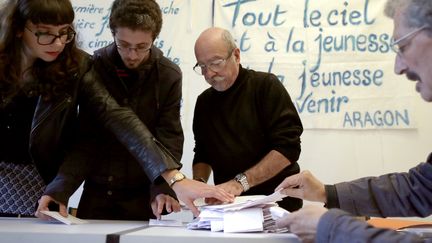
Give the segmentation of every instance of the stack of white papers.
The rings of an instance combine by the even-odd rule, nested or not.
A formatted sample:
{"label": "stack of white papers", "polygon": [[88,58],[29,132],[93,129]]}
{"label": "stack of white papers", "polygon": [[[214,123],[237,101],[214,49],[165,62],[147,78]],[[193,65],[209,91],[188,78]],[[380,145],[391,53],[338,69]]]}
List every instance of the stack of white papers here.
{"label": "stack of white papers", "polygon": [[237,232],[283,232],[287,229],[277,229],[275,223],[275,219],[282,217],[289,212],[277,206],[276,202],[282,200],[286,195],[282,194],[278,191],[268,196],[257,195],[253,196],[242,196],[236,197],[235,201],[231,204],[213,205],[208,205],[200,207],[201,214],[195,220],[188,224],[188,229],[208,229],[212,231]]}

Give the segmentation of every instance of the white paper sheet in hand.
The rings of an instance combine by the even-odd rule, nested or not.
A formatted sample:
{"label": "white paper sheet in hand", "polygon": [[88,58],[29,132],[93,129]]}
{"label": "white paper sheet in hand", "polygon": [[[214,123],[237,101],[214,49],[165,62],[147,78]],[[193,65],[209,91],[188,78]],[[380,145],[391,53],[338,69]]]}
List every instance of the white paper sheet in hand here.
{"label": "white paper sheet in hand", "polygon": [[59,212],[53,211],[42,211],[40,212],[48,216],[49,216],[59,222],[69,225],[84,224],[88,223],[88,221],[84,220],[78,218],[68,214],[67,218],[60,215]]}
{"label": "white paper sheet in hand", "polygon": [[277,191],[272,194],[267,196],[262,195],[246,196],[242,196],[236,197],[234,202],[230,204],[212,205],[207,205],[200,207],[202,211],[203,210],[227,211],[235,211],[247,208],[254,207],[264,207],[270,205],[276,205],[275,201],[276,202],[281,200],[288,195],[283,194],[279,191]]}
{"label": "white paper sheet in hand", "polygon": [[285,209],[278,207],[271,207],[270,206],[269,211],[271,214],[273,220],[277,220],[286,216],[291,213]]}
{"label": "white paper sheet in hand", "polygon": [[[270,195],[264,197],[260,199],[249,201],[247,201],[244,205],[240,205],[242,206],[238,209],[242,209],[249,208],[261,205],[266,205],[274,203],[281,200],[285,197],[287,197],[287,195],[281,193],[280,190],[279,190]],[[235,208],[234,210],[236,210]]]}

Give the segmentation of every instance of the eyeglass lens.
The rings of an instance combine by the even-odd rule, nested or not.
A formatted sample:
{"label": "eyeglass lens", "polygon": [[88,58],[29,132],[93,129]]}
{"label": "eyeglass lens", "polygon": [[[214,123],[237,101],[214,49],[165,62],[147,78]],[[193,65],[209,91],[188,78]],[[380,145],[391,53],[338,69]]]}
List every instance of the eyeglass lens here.
{"label": "eyeglass lens", "polygon": [[203,76],[207,69],[209,69],[214,72],[220,72],[224,67],[225,62],[226,64],[226,59],[219,59],[207,65],[198,65],[198,64],[193,68],[195,72]]}
{"label": "eyeglass lens", "polygon": [[150,50],[151,49],[151,45],[149,46],[138,46],[134,47],[127,45],[121,44],[117,44],[118,49],[122,51],[126,51],[129,52],[134,51],[138,53],[144,53]]}
{"label": "eyeglass lens", "polygon": [[73,32],[69,32],[69,31],[66,33],[57,35],[45,33],[36,33],[38,38],[38,43],[42,45],[48,45],[54,43],[57,38],[59,38],[61,42],[61,43],[65,44],[70,42],[73,40],[75,33]]}

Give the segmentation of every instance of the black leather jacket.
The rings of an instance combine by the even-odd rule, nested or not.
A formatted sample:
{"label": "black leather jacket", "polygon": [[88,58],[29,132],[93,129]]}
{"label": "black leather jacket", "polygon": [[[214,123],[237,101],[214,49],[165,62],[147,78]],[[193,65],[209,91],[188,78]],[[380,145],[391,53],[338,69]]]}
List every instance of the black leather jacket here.
{"label": "black leather jacket", "polygon": [[[180,161],[182,155],[184,138],[180,120],[180,104],[182,92],[182,77],[180,68],[168,60],[159,49],[153,46],[151,50],[150,60],[138,67],[135,83],[126,88],[125,81],[118,78],[116,71],[117,67],[123,64],[117,50],[116,45],[112,44],[99,50],[94,53],[94,75],[100,75],[100,79],[115,100],[123,107],[129,107],[139,116],[140,121],[140,125],[147,127],[150,132],[148,135],[165,153]],[[136,159],[145,171],[150,180],[153,181],[163,172],[167,169],[162,162],[158,164],[151,161],[146,161],[142,156]],[[130,151],[130,148],[135,149],[134,138],[130,133],[122,134],[126,141],[122,143],[128,145]],[[169,169],[177,168],[168,161]],[[136,127],[135,121],[131,126]]]}
{"label": "black leather jacket", "polygon": [[60,97],[47,101],[39,97],[32,122],[30,137],[29,142],[30,153],[37,168],[45,183],[49,183],[55,176],[63,160],[65,149],[73,140],[72,136],[76,122],[77,112],[78,94],[82,78],[91,66],[91,58],[83,53],[84,57],[80,67],[79,73],[75,73],[70,79],[70,88],[69,92]]}
{"label": "black leather jacket", "polygon": [[125,80],[117,75],[117,68],[125,68],[120,56],[115,45],[112,44],[104,48],[100,49],[94,53],[94,67],[96,71],[100,76],[103,83],[110,93],[121,106],[130,107],[147,126],[150,131],[171,153],[176,159],[180,160],[182,155],[184,138],[180,120],[180,110],[182,91],[182,75],[179,67],[167,59],[159,49],[154,46],[151,49],[149,60],[139,66],[135,71],[135,76],[129,80]]}
{"label": "black leather jacket", "polygon": [[48,102],[40,99],[37,104],[31,130],[30,139],[30,151],[35,164],[44,181],[48,184],[55,176],[64,158],[65,149],[74,141],[74,127],[76,123],[78,104],[86,105],[91,108],[98,120],[106,127],[111,130],[120,142],[125,145],[134,157],[145,165],[145,171],[150,180],[154,181],[160,174],[169,169],[177,169],[181,167],[179,160],[172,156],[150,132],[147,128],[139,119],[133,111],[128,108],[119,106],[117,102],[113,99],[104,86],[93,76],[95,72],[89,72],[91,65],[90,56],[83,63],[79,73],[77,73],[72,77],[74,84],[69,93],[62,97],[57,98]]}

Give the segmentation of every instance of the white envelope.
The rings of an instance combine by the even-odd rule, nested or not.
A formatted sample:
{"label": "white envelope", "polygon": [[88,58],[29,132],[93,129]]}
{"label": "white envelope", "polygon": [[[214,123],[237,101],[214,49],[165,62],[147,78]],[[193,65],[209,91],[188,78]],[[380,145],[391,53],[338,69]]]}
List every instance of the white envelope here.
{"label": "white envelope", "polygon": [[229,211],[224,213],[224,232],[254,232],[263,231],[263,221],[264,221],[262,208],[249,208],[236,211]]}
{"label": "white envelope", "polygon": [[53,219],[54,219],[58,222],[60,222],[69,225],[81,224],[85,224],[89,222],[85,220],[83,220],[68,214],[68,216],[66,217],[61,216],[59,212],[55,211],[42,211],[40,212],[48,216],[49,216]]}

